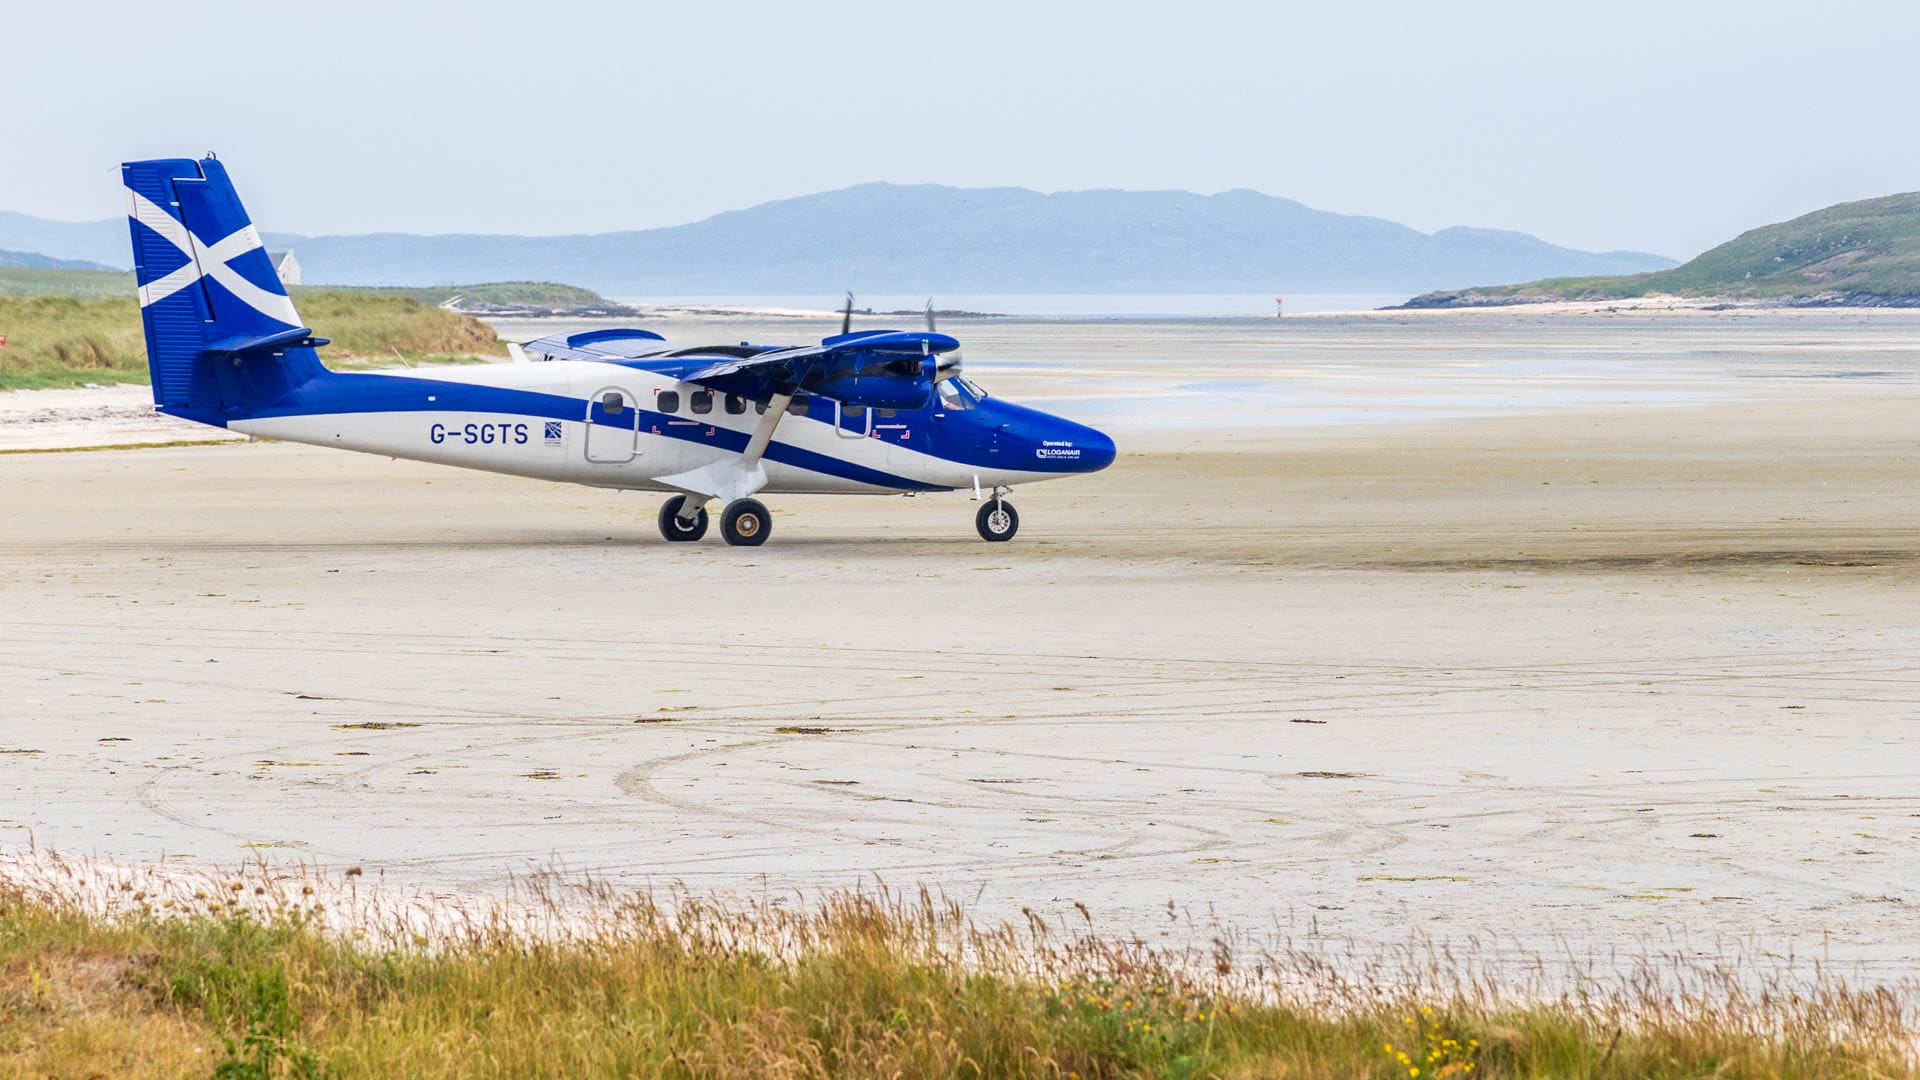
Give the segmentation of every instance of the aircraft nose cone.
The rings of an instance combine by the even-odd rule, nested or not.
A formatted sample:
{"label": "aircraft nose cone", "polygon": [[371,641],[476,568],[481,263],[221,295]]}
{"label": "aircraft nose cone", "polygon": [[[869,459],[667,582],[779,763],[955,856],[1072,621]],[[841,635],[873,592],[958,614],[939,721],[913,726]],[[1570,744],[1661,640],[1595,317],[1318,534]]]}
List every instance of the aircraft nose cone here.
{"label": "aircraft nose cone", "polygon": [[1083,448],[1082,461],[1087,471],[1098,471],[1110,466],[1115,459],[1117,451],[1114,441],[1105,433],[1089,427],[1082,427],[1075,441]]}

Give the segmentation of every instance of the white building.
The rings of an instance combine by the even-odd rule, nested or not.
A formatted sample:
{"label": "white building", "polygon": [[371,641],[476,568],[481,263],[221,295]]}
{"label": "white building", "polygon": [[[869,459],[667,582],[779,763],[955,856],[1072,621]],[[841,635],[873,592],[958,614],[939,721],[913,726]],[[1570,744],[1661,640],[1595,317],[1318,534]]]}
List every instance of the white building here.
{"label": "white building", "polygon": [[268,251],[268,257],[279,279],[284,286],[301,285],[301,270],[291,250],[278,252]]}

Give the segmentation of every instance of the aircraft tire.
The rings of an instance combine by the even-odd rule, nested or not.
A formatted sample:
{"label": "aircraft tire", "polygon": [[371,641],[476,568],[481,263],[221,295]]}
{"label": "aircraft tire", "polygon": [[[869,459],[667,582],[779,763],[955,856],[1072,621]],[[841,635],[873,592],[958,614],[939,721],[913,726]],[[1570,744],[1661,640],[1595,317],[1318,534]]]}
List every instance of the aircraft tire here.
{"label": "aircraft tire", "polygon": [[1019,527],[1019,516],[1012,503],[1003,499],[990,499],[983,504],[976,515],[976,529],[983,539],[990,542],[1003,542],[1012,539]]}
{"label": "aircraft tire", "polygon": [[771,531],[770,515],[766,507],[755,499],[741,498],[733,501],[726,506],[721,517],[721,532],[727,544],[735,546],[758,546],[765,542]]}
{"label": "aircraft tire", "polygon": [[700,509],[691,525],[681,522],[678,515],[685,502],[686,495],[674,495],[661,506],[658,518],[659,529],[663,537],[670,542],[691,542],[700,540],[705,534],[709,525],[709,514],[704,507]]}

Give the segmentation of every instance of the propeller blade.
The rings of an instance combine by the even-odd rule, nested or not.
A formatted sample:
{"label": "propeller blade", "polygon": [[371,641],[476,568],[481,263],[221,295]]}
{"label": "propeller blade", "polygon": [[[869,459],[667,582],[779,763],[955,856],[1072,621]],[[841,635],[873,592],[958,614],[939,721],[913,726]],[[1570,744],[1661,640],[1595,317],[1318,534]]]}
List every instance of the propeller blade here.
{"label": "propeller blade", "polygon": [[853,295],[850,290],[846,295],[846,302],[843,315],[842,335],[850,333],[854,299]]}
{"label": "propeller blade", "polygon": [[928,298],[925,308],[926,327],[929,333],[936,332],[936,322],[932,299]]}

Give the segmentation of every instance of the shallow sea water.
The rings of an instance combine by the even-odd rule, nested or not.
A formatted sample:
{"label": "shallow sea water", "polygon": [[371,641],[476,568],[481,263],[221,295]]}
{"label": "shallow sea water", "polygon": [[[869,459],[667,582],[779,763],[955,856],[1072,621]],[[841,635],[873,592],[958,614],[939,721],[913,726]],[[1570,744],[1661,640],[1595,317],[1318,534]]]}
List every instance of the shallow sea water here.
{"label": "shallow sea water", "polygon": [[[1920,311],[1699,312],[1566,314],[1519,309],[1509,312],[1374,312],[1282,318],[1018,317],[947,319],[939,329],[961,339],[968,375],[990,391],[1121,433],[1361,424],[1599,406],[1660,407],[1728,399],[1750,380],[1756,396],[1803,379],[1920,380]],[[806,343],[839,330],[832,317],[675,315],[640,322],[677,343]],[[624,321],[502,320],[495,324],[505,337],[519,340]],[[1061,372],[1071,372],[1077,388],[1061,390]],[[877,317],[855,326],[888,324]]]}

